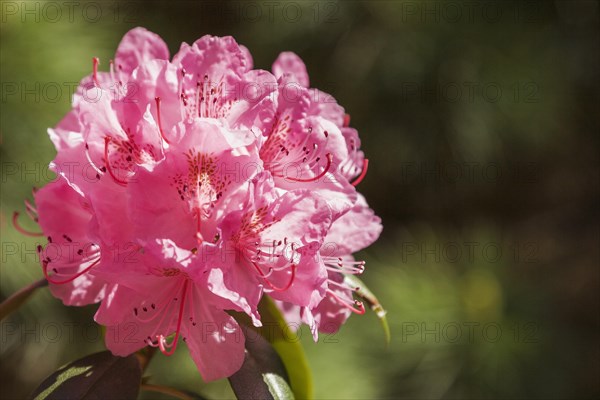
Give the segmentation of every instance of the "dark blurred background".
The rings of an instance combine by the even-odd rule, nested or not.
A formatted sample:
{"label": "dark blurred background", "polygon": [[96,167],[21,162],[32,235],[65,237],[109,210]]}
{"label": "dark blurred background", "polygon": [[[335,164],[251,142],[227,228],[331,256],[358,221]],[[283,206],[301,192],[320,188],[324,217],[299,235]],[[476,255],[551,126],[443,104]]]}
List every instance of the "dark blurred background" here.
{"label": "dark blurred background", "polygon": [[[191,43],[204,34],[231,35],[251,50],[257,68],[268,69],[280,51],[293,50],[305,60],[313,86],[333,94],[352,117],[372,166],[360,189],[383,220],[384,230],[379,241],[357,256],[367,261],[365,279],[387,309],[393,339],[387,349],[375,315],[353,316],[337,335],[323,336],[315,345],[306,330],[300,332],[314,376],[317,399],[408,398],[412,399],[465,398],[599,398],[599,159],[599,9],[597,1],[305,1],[217,1],[105,2],[3,1],[1,27],[1,229],[2,237],[1,298],[42,276],[35,259],[35,241],[17,234],[9,220],[32,189],[53,178],[45,169],[55,152],[45,132],[67,113],[74,83],[91,71],[91,57],[98,56],[105,70],[123,33],[140,24],[164,37],[174,55],[182,41]],[[90,323],[95,307],[66,308],[45,290],[1,324],[1,398],[22,398],[58,366],[103,347],[98,327]],[[156,357],[150,369],[154,380],[200,392],[211,398],[232,397],[226,381],[204,385],[183,348],[173,358]]]}

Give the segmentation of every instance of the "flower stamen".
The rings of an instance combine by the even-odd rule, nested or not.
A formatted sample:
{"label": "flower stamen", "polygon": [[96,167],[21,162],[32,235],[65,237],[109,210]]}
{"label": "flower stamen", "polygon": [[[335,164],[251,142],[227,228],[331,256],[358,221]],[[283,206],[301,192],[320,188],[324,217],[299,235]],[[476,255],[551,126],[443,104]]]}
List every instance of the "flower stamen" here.
{"label": "flower stamen", "polygon": [[108,155],[108,146],[111,141],[110,135],[105,137],[104,156],[106,164],[106,168],[109,174],[113,179],[115,182],[122,186],[126,186],[128,182],[118,179],[115,174],[114,174],[110,165],[110,161]]}
{"label": "flower stamen", "polygon": [[361,173],[356,179],[356,180],[351,183],[352,185],[356,187],[365,177],[368,169],[369,161],[369,160],[365,158],[363,161],[363,167]]}
{"label": "flower stamen", "polygon": [[291,275],[290,279],[286,285],[282,287],[275,286],[268,278],[273,271],[272,267],[267,274],[264,274],[259,266],[255,262],[251,262],[251,263],[263,279],[272,290],[280,292],[281,291],[285,291],[289,289],[292,285],[295,278],[296,270],[297,266],[295,264],[291,264]]}
{"label": "flower stamen", "polygon": [[99,180],[100,175],[102,175],[106,172],[99,168],[98,168],[91,158],[89,151],[89,147],[88,143],[85,143],[85,152],[86,158],[88,162],[96,172],[97,173],[97,177]]}
{"label": "flower stamen", "polygon": [[337,295],[331,290],[328,289],[327,292],[331,297],[341,305],[345,307],[355,313],[361,315],[365,313],[365,309],[363,303],[357,300],[351,301],[347,299],[343,299]]}
{"label": "flower stamen", "polygon": [[[55,280],[49,275],[47,270],[50,261],[49,258],[43,260],[40,256],[42,266],[42,270],[45,277],[49,283],[60,285],[69,283],[86,273],[90,270],[100,262],[100,257],[91,264],[81,271],[75,274],[71,277],[67,279],[63,280]],[[41,246],[38,246],[38,252],[40,255],[42,250]]]}
{"label": "flower stamen", "polygon": [[171,343],[167,343],[166,339],[163,334],[157,337],[158,341],[158,345],[160,350],[164,355],[169,356],[175,352],[180,334],[183,317],[185,302],[188,284],[189,281],[186,279],[182,290],[180,306],[178,316],[177,326],[173,340]]}
{"label": "flower stamen", "polygon": [[327,164],[324,170],[318,175],[312,178],[306,179],[290,177],[286,177],[286,179],[297,182],[306,182],[304,183],[312,182],[316,181],[324,177],[329,170],[332,164],[332,157],[331,153],[327,153],[326,157],[327,161]]}
{"label": "flower stamen", "polygon": [[157,110],[157,122],[161,138],[168,144],[172,144],[171,143],[166,137],[163,130],[161,120],[161,113],[160,109],[161,99],[160,97],[155,97],[155,99]]}
{"label": "flower stamen", "polygon": [[93,57],[93,82],[96,87],[100,88],[100,84],[99,83],[97,73],[98,75],[98,70],[99,60],[97,57]]}
{"label": "flower stamen", "polygon": [[12,221],[14,228],[19,232],[24,235],[32,237],[39,237],[44,235],[43,233],[39,232],[32,232],[27,230],[20,226],[19,221],[18,223],[19,212],[15,211],[13,214]]}

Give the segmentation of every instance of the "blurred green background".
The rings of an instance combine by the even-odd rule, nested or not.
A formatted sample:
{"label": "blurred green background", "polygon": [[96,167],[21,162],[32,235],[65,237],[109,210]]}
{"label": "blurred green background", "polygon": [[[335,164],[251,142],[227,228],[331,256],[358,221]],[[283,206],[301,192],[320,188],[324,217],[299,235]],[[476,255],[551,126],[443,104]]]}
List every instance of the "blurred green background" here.
{"label": "blurred green background", "polygon": [[[91,58],[98,56],[105,70],[123,33],[140,24],[164,37],[174,55],[182,41],[190,43],[204,34],[231,35],[251,50],[257,68],[268,69],[280,51],[293,50],[306,61],[312,85],[334,95],[351,115],[372,166],[360,188],[385,225],[381,240],[357,256],[368,262],[364,278],[386,307],[393,338],[387,350],[375,315],[353,316],[337,335],[324,336],[314,345],[306,329],[300,332],[314,376],[317,399],[405,398],[410,399],[467,398],[599,398],[599,166],[599,10],[597,1],[311,1],[282,1],[38,2],[2,2],[1,39],[1,213],[2,255],[0,295],[4,298],[42,275],[35,258],[35,241],[18,234],[9,223],[13,210],[21,210],[32,186],[40,186],[52,176],[45,169],[55,152],[45,129],[56,124],[68,110],[73,84],[91,71]],[[103,347],[97,327],[90,323],[95,307],[66,308],[44,289],[29,303],[2,323],[0,379],[2,398],[22,398],[58,366]],[[183,348],[171,359],[156,356],[149,371],[155,382],[171,384],[220,399],[233,396],[226,381],[204,385]]]}

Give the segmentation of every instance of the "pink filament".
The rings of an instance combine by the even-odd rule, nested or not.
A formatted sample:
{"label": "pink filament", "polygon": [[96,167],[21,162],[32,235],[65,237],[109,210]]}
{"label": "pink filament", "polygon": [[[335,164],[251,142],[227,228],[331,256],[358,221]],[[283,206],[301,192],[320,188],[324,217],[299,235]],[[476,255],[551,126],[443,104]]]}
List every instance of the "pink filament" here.
{"label": "pink filament", "polygon": [[354,307],[347,302],[342,299],[332,291],[328,289],[328,293],[341,305],[347,308],[353,312],[357,314],[361,315],[365,313],[365,309],[363,303],[358,301],[354,301],[354,303],[357,308]]}
{"label": "pink filament", "polygon": [[251,262],[252,264],[260,275],[271,289],[275,291],[283,291],[288,290],[291,286],[295,278],[296,269],[296,265],[292,264],[291,276],[289,282],[283,287],[278,287],[273,284],[268,278],[269,274],[271,273],[265,274],[264,274],[260,268],[255,262]]}
{"label": "pink filament", "polygon": [[324,170],[318,175],[312,178],[306,179],[287,177],[285,178],[287,179],[298,182],[313,182],[318,180],[322,178],[329,170],[331,166],[332,162],[332,156],[329,152],[326,156],[327,160],[327,164]]}
{"label": "pink filament", "polygon": [[176,330],[175,335],[171,344],[166,343],[166,338],[161,334],[158,339],[160,351],[167,356],[174,354],[180,334],[182,321],[187,289],[188,285],[188,280],[186,280],[182,291],[181,300],[178,317],[177,327]]}
{"label": "pink filament", "polygon": [[83,270],[71,277],[67,279],[62,281],[58,281],[54,280],[49,276],[47,271],[48,263],[42,260],[42,267],[43,273],[48,282],[53,284],[57,284],[59,285],[69,283],[73,281],[87,272],[101,261],[98,259],[89,266],[87,267]]}
{"label": "pink filament", "polygon": [[97,75],[98,71],[99,60],[97,57],[93,57],[93,80],[94,84],[96,87],[100,87],[100,86]]}
{"label": "pink filament", "polygon": [[356,187],[365,177],[368,169],[369,161],[368,159],[364,159],[363,162],[363,167],[361,173],[353,183],[352,181],[352,185]]}
{"label": "pink filament", "polygon": [[106,166],[107,170],[112,178],[113,178],[115,182],[123,186],[127,186],[127,182],[119,179],[115,176],[110,165],[110,162],[108,156],[108,145],[112,139],[108,136],[106,136],[105,139],[105,144],[104,155],[106,163]]}
{"label": "pink filament", "polygon": [[21,227],[19,223],[18,222],[19,212],[15,211],[13,214],[12,221],[14,228],[22,234],[27,236],[34,237],[40,237],[44,235],[43,233],[39,232],[34,232],[28,231]]}
{"label": "pink filament", "polygon": [[161,137],[167,144],[171,144],[164,134],[163,127],[162,129],[161,116],[160,107],[161,101],[160,97],[156,97],[155,99],[157,110],[157,121],[159,130]]}

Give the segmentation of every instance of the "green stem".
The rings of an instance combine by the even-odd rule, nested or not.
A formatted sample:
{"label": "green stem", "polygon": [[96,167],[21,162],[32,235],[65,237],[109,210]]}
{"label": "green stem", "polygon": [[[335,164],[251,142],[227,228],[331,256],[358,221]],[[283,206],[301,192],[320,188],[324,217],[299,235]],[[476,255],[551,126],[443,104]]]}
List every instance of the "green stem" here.
{"label": "green stem", "polygon": [[0,304],[0,320],[2,320],[21,305],[26,302],[29,297],[39,288],[47,286],[48,284],[47,280],[43,278],[39,280],[34,282],[27,286],[22,288],[10,296]]}
{"label": "green stem", "polygon": [[191,396],[177,389],[170,387],[158,385],[150,384],[142,384],[141,387],[142,390],[151,391],[166,394],[179,399],[186,400],[194,400],[194,397]]}
{"label": "green stem", "polygon": [[142,372],[144,372],[147,368],[156,351],[156,347],[147,346],[141,350],[136,353]]}

